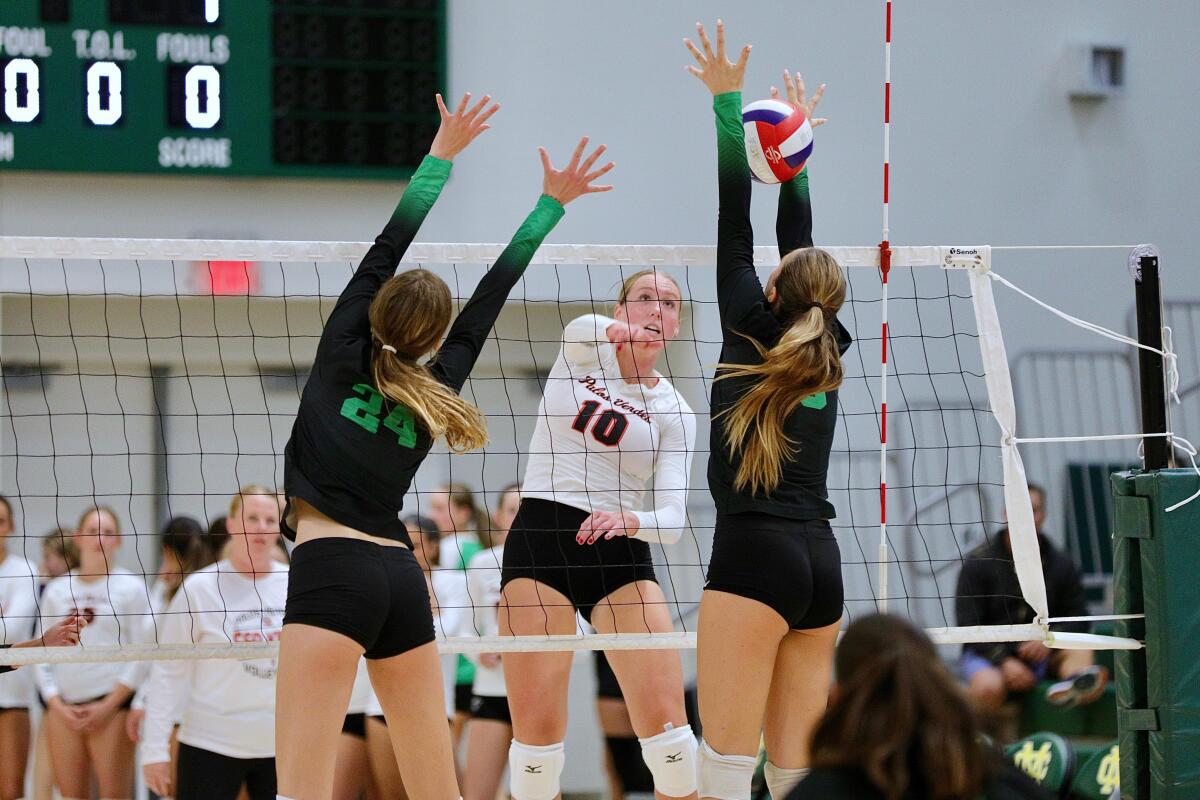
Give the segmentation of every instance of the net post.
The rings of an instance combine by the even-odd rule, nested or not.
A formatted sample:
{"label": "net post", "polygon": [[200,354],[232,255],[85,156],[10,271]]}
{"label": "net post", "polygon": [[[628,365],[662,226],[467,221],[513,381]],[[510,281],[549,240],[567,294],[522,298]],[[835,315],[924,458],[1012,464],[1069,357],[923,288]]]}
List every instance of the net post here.
{"label": "net post", "polygon": [[1130,264],[1135,280],[1135,299],[1137,338],[1140,343],[1153,350],[1138,348],[1138,363],[1142,432],[1149,435],[1143,439],[1144,468],[1149,471],[1170,467],[1171,444],[1163,434],[1167,433],[1167,403],[1164,372],[1161,292],[1158,255],[1138,247],[1131,255]]}

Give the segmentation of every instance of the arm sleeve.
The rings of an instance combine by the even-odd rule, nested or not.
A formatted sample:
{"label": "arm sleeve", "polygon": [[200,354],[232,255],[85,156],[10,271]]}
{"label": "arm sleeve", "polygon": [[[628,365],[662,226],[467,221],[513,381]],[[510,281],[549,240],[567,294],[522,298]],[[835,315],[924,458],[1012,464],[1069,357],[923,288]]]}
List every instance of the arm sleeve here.
{"label": "arm sleeve", "polygon": [[766,305],[763,288],[754,269],[753,232],[750,216],[751,188],[750,170],[746,159],[744,133],[741,117],[741,92],[731,92],[715,96],[713,102],[717,131],[719,201],[717,247],[717,282],[718,304],[725,342],[742,341],[739,333],[766,339],[778,331],[778,324]]}
{"label": "arm sleeve", "polygon": [[528,265],[538,247],[564,214],[563,206],[547,195],[542,195],[509,244],[479,283],[471,297],[458,315],[430,367],[435,377],[456,392],[460,391],[476,361],[484,343],[507,299],[509,293]]}
{"label": "arm sleeve", "polygon": [[809,176],[807,166],[797,176],[781,185],[777,212],[776,231],[780,258],[784,257],[794,250],[812,246],[812,215],[809,188]]}
{"label": "arm sleeve", "polygon": [[633,538],[669,544],[678,542],[687,526],[686,508],[690,473],[696,433],[695,416],[685,404],[677,414],[670,417],[670,423],[665,426],[656,459],[654,478],[654,508],[650,511],[636,512],[640,528]]}
{"label": "arm sleeve", "polygon": [[603,315],[589,314],[577,318],[566,325],[563,332],[562,358],[571,369],[571,374],[584,374],[595,369],[612,357],[613,347],[607,336],[607,329],[616,321]]}
{"label": "arm sleeve", "polygon": [[[143,644],[154,643],[154,630],[146,623],[154,618],[148,594],[145,590],[131,593],[132,599],[121,621],[122,631],[129,630],[129,641],[133,644]],[[122,671],[118,682],[136,692],[145,680],[149,671],[149,662],[129,662]]]}
{"label": "arm sleeve", "polygon": [[[48,587],[42,596],[40,614],[35,634],[40,636],[43,631],[52,625],[62,617],[65,610],[60,608],[55,596],[54,587]],[[34,666],[34,679],[37,690],[43,701],[47,702],[60,694],[52,665],[42,663]]]}
{"label": "arm sleeve", "polygon": [[451,162],[426,156],[412,177],[390,220],[367,253],[340,296],[326,323],[318,350],[317,365],[323,360],[322,356],[341,343],[358,342],[370,336],[368,313],[370,303],[384,282],[393,276],[400,260],[414,239],[422,223],[439,196],[451,170]]}
{"label": "arm sleeve", "polygon": [[[175,720],[178,719],[192,685],[192,673],[194,662],[189,660],[167,660],[153,662],[145,688],[145,713],[141,751],[141,764],[148,764],[170,761],[169,740]],[[168,608],[165,621],[159,625],[160,642],[175,644],[192,643],[192,616],[186,586],[179,589]]]}

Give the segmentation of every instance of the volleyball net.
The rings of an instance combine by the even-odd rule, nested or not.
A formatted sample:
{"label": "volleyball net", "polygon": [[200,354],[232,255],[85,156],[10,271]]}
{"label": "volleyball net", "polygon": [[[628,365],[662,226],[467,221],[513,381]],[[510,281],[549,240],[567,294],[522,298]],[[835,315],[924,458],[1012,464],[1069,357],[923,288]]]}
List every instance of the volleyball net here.
{"label": "volleyball net", "polygon": [[[118,563],[151,582],[159,569],[161,527],[170,517],[191,516],[204,525],[225,513],[240,485],[283,486],[283,452],[327,314],[369,245],[365,243],[11,238],[0,238],[0,478],[15,515],[7,550],[31,559],[30,573],[0,579],[42,584],[41,538],[97,503],[116,509],[125,537]],[[1027,480],[1045,483],[1069,467],[1070,455],[1036,456],[1041,474],[1027,475],[1021,454],[1029,448],[1069,448],[1082,441],[1101,444],[1107,464],[1135,464],[1140,435],[1134,418],[1108,423],[1081,413],[1065,429],[1025,440],[1017,397],[1059,393],[1053,374],[1015,392],[998,304],[1032,303],[1049,340],[1101,335],[1129,359],[1140,343],[1080,318],[1090,310],[1082,299],[1062,312],[1023,293],[1001,265],[1077,263],[1122,272],[1129,249],[1002,249],[983,246],[892,247],[886,295],[880,277],[880,247],[825,247],[846,270],[849,294],[839,317],[856,340],[843,359],[845,375],[828,478],[845,584],[845,620],[882,610],[909,617],[941,643],[1038,639],[1060,647],[1139,648],[1137,640],[1060,631],[1050,616]],[[610,313],[622,279],[642,269],[661,270],[679,284],[686,305],[680,332],[658,365],[698,415],[686,534],[675,545],[652,545],[657,571],[677,632],[501,638],[463,625],[440,636],[443,652],[691,647],[715,518],[705,476],[709,448],[708,395],[721,344],[712,247],[549,245],[542,248],[513,292],[463,393],[487,415],[491,442],[483,450],[457,456],[435,447],[404,501],[404,514],[422,514],[447,481],[471,486],[486,509],[494,509],[503,488],[521,477],[546,375],[559,352],[563,327],[580,314]],[[975,599],[961,594],[957,578],[967,555],[1007,529],[1021,592],[1001,599],[1031,607],[1033,623],[1013,626],[958,626],[955,603]],[[148,644],[2,651],[0,663],[271,657],[274,643],[161,646]],[[463,244],[415,244],[399,269],[421,266],[443,276],[459,303],[465,301],[502,246]],[[35,620],[1,615],[6,641],[17,641]],[[775,248],[758,247],[754,254],[763,275],[779,261]],[[484,601],[437,598],[442,614]],[[1041,433],[1045,420],[1034,402],[1025,401]],[[1176,358],[1164,355],[1173,377]]]}

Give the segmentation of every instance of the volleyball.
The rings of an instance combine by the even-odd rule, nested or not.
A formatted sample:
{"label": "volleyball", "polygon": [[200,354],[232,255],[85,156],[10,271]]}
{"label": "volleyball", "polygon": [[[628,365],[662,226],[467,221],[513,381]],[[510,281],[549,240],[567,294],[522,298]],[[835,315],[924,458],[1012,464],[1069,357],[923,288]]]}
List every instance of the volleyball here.
{"label": "volleyball", "polygon": [[803,168],[813,149],[813,134],[811,125],[803,110],[785,101],[770,99],[755,102],[745,106],[742,111],[747,157],[753,179],[770,184],[785,182],[796,176]]}

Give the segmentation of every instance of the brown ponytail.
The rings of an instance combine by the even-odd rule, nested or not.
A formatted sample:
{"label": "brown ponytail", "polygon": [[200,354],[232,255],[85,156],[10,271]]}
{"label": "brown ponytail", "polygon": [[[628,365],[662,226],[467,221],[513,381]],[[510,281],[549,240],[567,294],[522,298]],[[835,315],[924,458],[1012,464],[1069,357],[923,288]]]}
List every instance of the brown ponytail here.
{"label": "brown ponytail", "polygon": [[759,364],[719,364],[717,379],[748,378],[754,382],[731,406],[719,415],[725,418],[726,442],[733,460],[739,464],[734,483],[735,490],[770,494],[780,482],[784,462],[793,458],[798,448],[784,433],[785,420],[807,396],[839,388],[843,375],[838,343],[828,323],[844,303],[846,287],[843,274],[833,257],[821,249],[808,248],[790,252],[783,260],[774,287],[778,294],[773,310],[787,327],[776,344],[768,349],[752,337],[747,337],[763,359]]}
{"label": "brown ponytail", "polygon": [[910,791],[922,791],[935,800],[972,800],[981,794],[989,768],[969,703],[940,660],[935,649],[924,633],[900,618],[876,615],[860,618],[849,627],[836,653],[837,696],[813,734],[812,763],[814,767],[857,767],[890,800],[899,800]]}
{"label": "brown ponytail", "polygon": [[448,387],[435,379],[427,366],[416,361],[437,346],[449,323],[451,312],[451,294],[445,282],[433,273],[423,269],[404,271],[388,280],[374,297],[369,310],[369,322],[376,341],[372,353],[372,373],[376,389],[390,400],[409,409],[435,440],[444,436],[451,451],[464,452],[482,447],[488,440],[485,421],[480,411]]}

